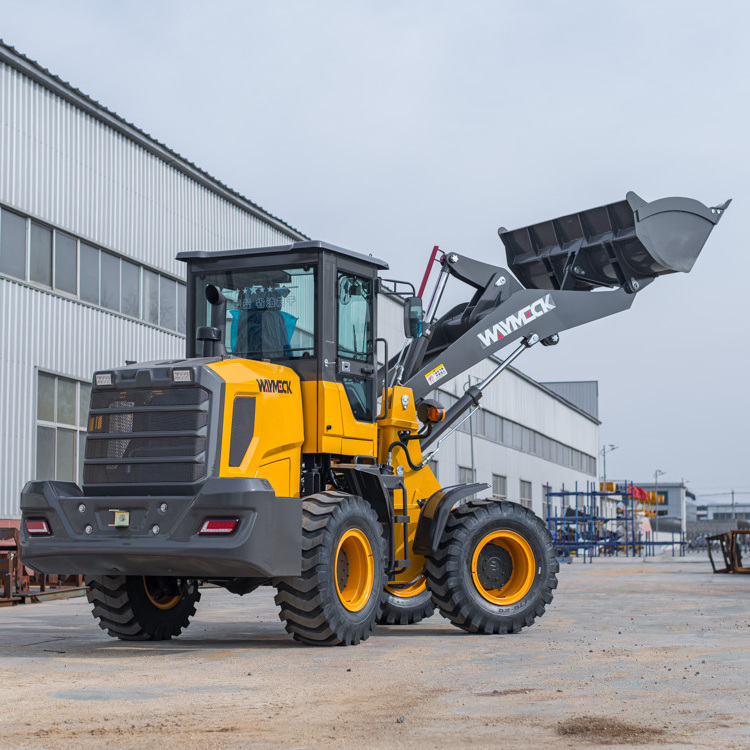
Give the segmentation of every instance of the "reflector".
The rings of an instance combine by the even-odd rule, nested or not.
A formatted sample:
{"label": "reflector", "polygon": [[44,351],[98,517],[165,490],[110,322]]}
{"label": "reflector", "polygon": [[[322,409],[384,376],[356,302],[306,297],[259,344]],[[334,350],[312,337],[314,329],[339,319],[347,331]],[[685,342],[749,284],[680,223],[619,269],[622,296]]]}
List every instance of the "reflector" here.
{"label": "reflector", "polygon": [[235,531],[236,528],[239,523],[239,519],[233,518],[235,519],[206,519],[202,525],[198,533],[202,535],[205,534],[230,534]]}
{"label": "reflector", "polygon": [[45,519],[28,519],[26,522],[26,529],[29,534],[38,535],[51,535],[51,531]]}

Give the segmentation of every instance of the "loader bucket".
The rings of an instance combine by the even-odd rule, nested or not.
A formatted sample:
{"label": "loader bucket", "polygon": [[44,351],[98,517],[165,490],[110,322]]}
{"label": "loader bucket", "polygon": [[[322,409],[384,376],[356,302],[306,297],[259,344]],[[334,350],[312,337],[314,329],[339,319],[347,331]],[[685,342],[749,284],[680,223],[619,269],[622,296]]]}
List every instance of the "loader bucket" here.
{"label": "loader bucket", "polygon": [[648,203],[630,191],[625,200],[511,231],[500,228],[498,233],[506,249],[509,268],[527,288],[552,289],[591,290],[597,287],[624,287],[631,291],[637,290],[639,281],[674,272],[690,272],[711,231],[731,201],[712,208],[689,198],[665,198]]}

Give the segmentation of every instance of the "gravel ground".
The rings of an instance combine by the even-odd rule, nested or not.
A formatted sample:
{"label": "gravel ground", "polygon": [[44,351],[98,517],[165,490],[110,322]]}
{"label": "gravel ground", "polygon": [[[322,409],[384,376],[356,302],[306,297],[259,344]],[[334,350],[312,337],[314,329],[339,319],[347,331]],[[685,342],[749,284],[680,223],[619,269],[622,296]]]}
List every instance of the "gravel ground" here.
{"label": "gravel ground", "polygon": [[591,564],[562,565],[556,599],[538,624],[514,636],[477,636],[461,633],[438,615],[413,627],[384,627],[359,647],[319,649],[297,645],[284,631],[268,588],[242,598],[214,589],[205,590],[192,626],[178,640],[154,643],[129,643],[112,640],[96,626],[85,600],[78,599],[0,609],[0,748],[134,748],[361,747],[592,748],[597,747],[750,748],[750,576],[713,575],[702,554],[682,558],[600,559]]}

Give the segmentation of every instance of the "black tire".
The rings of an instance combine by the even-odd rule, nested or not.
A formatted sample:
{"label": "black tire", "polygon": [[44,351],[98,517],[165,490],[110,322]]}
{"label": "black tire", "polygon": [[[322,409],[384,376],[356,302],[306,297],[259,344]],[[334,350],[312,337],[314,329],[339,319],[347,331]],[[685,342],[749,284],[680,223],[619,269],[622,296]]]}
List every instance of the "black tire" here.
{"label": "black tire", "polygon": [[[275,600],[280,609],[279,615],[287,630],[296,640],[311,645],[355,645],[368,638],[375,626],[378,608],[385,582],[385,555],[382,527],[374,510],[364,499],[344,493],[322,492],[303,499],[303,555],[301,576],[278,582]],[[372,565],[367,563],[370,548]]]}
{"label": "black tire", "polygon": [[[458,627],[472,633],[515,633],[530,625],[544,613],[546,605],[552,601],[559,568],[551,535],[541,520],[532,512],[515,503],[478,500],[469,502],[453,509],[436,552],[425,565],[425,576],[434,602],[440,613]],[[472,572],[472,564],[476,555],[476,572]]]}
{"label": "black tire", "polygon": [[417,623],[432,616],[435,610],[435,606],[429,589],[425,589],[413,596],[407,597],[396,595],[386,588],[383,594],[377,619],[377,623],[381,625],[408,625]]}
{"label": "black tire", "polygon": [[93,605],[93,616],[99,619],[99,626],[111,636],[124,640],[167,640],[177,635],[189,625],[191,616],[196,613],[195,604],[201,597],[197,581],[169,577],[117,576],[86,577],[88,601]]}

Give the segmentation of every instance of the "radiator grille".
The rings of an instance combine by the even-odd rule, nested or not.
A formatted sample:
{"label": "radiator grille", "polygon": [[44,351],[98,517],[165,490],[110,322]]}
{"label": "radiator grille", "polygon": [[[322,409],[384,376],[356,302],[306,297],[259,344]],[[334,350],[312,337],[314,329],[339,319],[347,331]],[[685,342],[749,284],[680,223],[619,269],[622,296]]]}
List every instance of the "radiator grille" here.
{"label": "radiator grille", "polygon": [[158,485],[168,485],[193,483],[203,478],[206,472],[207,433],[210,393],[198,386],[182,386],[174,388],[137,388],[115,391],[93,391],[84,465],[84,485]]}

